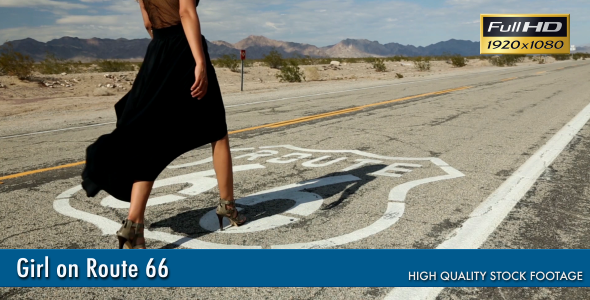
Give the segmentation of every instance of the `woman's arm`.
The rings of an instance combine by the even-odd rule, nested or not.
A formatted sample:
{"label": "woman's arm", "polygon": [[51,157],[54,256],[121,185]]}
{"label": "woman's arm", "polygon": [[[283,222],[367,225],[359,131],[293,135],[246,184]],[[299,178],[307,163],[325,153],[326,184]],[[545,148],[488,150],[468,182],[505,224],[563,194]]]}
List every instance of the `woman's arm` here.
{"label": "woman's arm", "polygon": [[201,32],[199,20],[196,9],[196,4],[195,0],[179,0],[179,11],[183,28],[196,63],[195,74],[195,82],[191,88],[191,92],[192,96],[201,99],[207,93],[207,78],[205,60],[201,36]]}
{"label": "woman's arm", "polygon": [[138,0],[138,2],[139,2],[143,20],[144,21],[144,25],[148,33],[151,37],[153,39],[152,29],[152,25],[149,19],[149,17],[146,10],[144,5],[143,0]]}

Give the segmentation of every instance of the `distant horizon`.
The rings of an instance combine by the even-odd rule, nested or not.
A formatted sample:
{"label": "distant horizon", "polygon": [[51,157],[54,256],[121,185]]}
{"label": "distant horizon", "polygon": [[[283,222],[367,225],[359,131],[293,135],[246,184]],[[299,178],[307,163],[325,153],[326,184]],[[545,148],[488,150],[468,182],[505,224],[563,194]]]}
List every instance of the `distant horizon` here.
{"label": "distant horizon", "polygon": [[[383,45],[386,44],[395,43],[407,46],[421,47],[425,47],[439,43],[448,41],[452,40],[467,41],[477,43],[479,43],[479,41],[468,40],[464,39],[452,38],[445,40],[438,41],[424,46],[420,46],[409,44],[404,44],[393,41],[391,42],[384,42],[362,38],[345,38],[338,42],[337,43],[324,46],[318,46],[310,43],[304,42],[297,42],[281,39],[274,39],[261,35],[248,35],[247,37],[232,43],[228,41],[222,39],[214,40],[207,38],[208,41],[213,42],[225,42],[233,45],[245,40],[250,37],[255,36],[261,36],[271,40],[283,42],[290,42],[302,44],[308,44],[319,48],[323,48],[333,46],[343,41],[348,40],[367,40],[371,42],[377,42]],[[85,38],[73,36],[61,36],[63,37],[54,38],[50,40],[46,41],[41,41],[34,38],[28,37],[12,40],[8,40],[1,43],[0,45],[9,42],[31,39],[42,43],[46,43],[50,41],[57,40],[64,38],[74,38],[84,40],[96,39],[109,40],[117,40],[121,39],[126,40],[141,40],[150,39],[150,37],[136,38],[127,38],[123,37],[115,38],[111,38],[95,37]],[[585,45],[578,45],[583,47]]]}
{"label": "distant horizon", "polygon": [[[297,1],[277,0],[272,2],[227,0],[202,0],[198,7],[203,33],[209,40],[223,40],[234,44],[247,35],[261,35],[272,39],[310,44],[323,47],[335,44],[346,38],[376,41],[392,41],[404,45],[425,46],[452,39],[475,41],[480,39],[479,22],[481,13],[527,13],[534,14],[571,13],[571,45],[590,45],[590,7],[585,0],[573,0],[565,2],[544,0],[444,0],[440,1],[430,0],[367,0],[325,1],[303,0]],[[143,24],[138,3],[133,0],[118,1],[112,0],[2,0],[0,4],[0,42],[30,38],[43,42],[67,36],[85,39],[93,37],[110,38],[140,39],[148,36]]]}
{"label": "distant horizon", "polygon": [[[320,48],[324,48],[333,46],[343,41],[348,39],[353,40],[367,40],[373,42],[377,42],[383,45],[391,43],[395,43],[400,44],[405,46],[424,47],[451,40],[458,40],[479,43],[479,41],[468,40],[464,39],[452,38],[445,40],[443,40],[423,46],[419,46],[410,44],[404,44],[396,42],[385,42],[375,41],[364,38],[345,38],[337,43],[324,46],[318,46],[310,43],[304,42],[296,42],[294,43],[307,44]],[[33,38],[28,37],[20,39],[14,40],[6,41],[1,44],[2,45],[7,42],[10,42],[28,39],[32,39],[38,42],[45,43],[54,40],[65,38],[74,38],[86,40],[92,39],[115,40],[121,39],[128,40],[137,40],[150,39],[149,37],[139,38],[127,38],[123,37],[115,38],[104,38],[98,37],[84,38],[72,36],[61,36],[63,37],[55,38],[44,42]],[[233,45],[252,36],[261,36],[252,34],[244,38],[233,43],[222,39],[218,40],[213,40],[207,39],[208,41],[213,42],[225,42]],[[572,43],[572,46],[581,47],[590,47],[590,43],[582,44],[577,45]],[[273,40],[284,42],[294,42],[292,41],[277,39],[273,39],[263,36],[264,37]]]}

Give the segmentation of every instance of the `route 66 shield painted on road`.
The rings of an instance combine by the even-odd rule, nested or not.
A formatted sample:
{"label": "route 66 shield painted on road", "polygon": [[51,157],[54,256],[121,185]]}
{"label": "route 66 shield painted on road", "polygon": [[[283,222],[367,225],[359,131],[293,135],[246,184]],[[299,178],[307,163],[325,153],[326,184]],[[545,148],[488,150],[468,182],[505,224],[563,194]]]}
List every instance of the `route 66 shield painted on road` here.
{"label": "route 66 shield painted on road", "polygon": [[[438,158],[389,157],[356,150],[318,150],[301,148],[289,145],[255,147],[254,148],[234,149],[234,174],[266,169],[277,166],[287,166],[312,170],[321,175],[324,169],[331,170],[338,169],[337,173],[327,174],[311,179],[298,181],[278,186],[269,186],[237,200],[239,209],[250,209],[276,200],[287,201],[290,206],[277,213],[251,218],[248,223],[240,227],[232,227],[220,232],[213,207],[201,216],[198,222],[200,227],[214,234],[232,234],[263,233],[285,226],[291,226],[306,218],[313,218],[324,203],[324,196],[311,190],[363,182],[362,178],[354,175],[355,170],[369,166],[383,166],[369,174],[374,178],[379,178],[385,185],[391,185],[381,201],[387,202],[386,208],[376,221],[367,226],[347,233],[318,240],[269,245],[272,249],[301,249],[334,247],[361,240],[393,226],[404,213],[407,193],[414,187],[433,182],[463,177],[464,175]],[[181,184],[184,188],[177,192],[151,198],[147,205],[155,209],[205,193],[215,188],[217,183],[213,169],[159,179],[155,182],[154,189]],[[64,215],[94,224],[106,235],[114,234],[119,227],[120,223],[102,216],[73,208],[70,204],[72,196],[81,190],[80,185],[61,193],[54,202],[54,209]],[[177,234],[145,229],[145,237],[188,248],[229,249],[241,248],[248,249],[262,248],[262,245],[236,245],[210,242]],[[427,166],[439,168],[438,174],[400,183],[396,180]],[[126,208],[130,205],[108,196],[101,201],[101,206],[115,209]],[[213,160],[209,157],[195,162],[168,167],[173,170],[188,169],[210,163]]]}

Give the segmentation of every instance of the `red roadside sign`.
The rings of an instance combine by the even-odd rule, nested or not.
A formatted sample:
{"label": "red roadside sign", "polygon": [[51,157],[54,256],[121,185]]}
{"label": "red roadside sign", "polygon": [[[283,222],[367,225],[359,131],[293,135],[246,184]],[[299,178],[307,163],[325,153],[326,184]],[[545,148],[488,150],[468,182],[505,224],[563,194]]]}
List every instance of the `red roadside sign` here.
{"label": "red roadside sign", "polygon": [[246,58],[246,50],[242,50],[240,51],[241,53],[241,60],[245,60]]}

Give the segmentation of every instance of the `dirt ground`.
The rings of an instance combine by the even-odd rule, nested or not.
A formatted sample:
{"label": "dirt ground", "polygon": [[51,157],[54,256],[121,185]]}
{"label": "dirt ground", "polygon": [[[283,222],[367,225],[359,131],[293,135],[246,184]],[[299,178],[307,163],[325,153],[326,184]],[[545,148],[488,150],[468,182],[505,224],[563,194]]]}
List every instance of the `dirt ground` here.
{"label": "dirt ground", "polygon": [[[0,124],[2,135],[25,131],[30,125],[31,120],[35,120],[36,125],[42,127],[46,122],[48,129],[56,127],[56,118],[63,118],[67,124],[84,124],[93,119],[92,123],[100,120],[106,111],[111,112],[114,104],[122,96],[129,91],[137,72],[120,72],[116,73],[90,73],[47,75],[35,74],[31,80],[21,81],[14,77],[0,76]],[[258,93],[295,87],[302,88],[320,85],[324,82],[346,86],[352,81],[399,80],[397,74],[403,75],[403,79],[474,71],[492,67],[487,60],[474,59],[469,61],[465,67],[457,68],[443,61],[431,61],[431,71],[419,72],[414,66],[413,62],[386,62],[387,72],[376,72],[370,63],[344,63],[339,66],[323,65],[301,66],[307,80],[301,83],[282,83],[274,76],[280,71],[256,64],[245,69],[244,88],[249,93]],[[240,73],[233,72],[226,68],[215,68],[223,95],[240,93]],[[516,66],[534,65],[538,63],[528,59],[524,62]],[[554,63],[553,58],[548,58],[547,63]]]}

